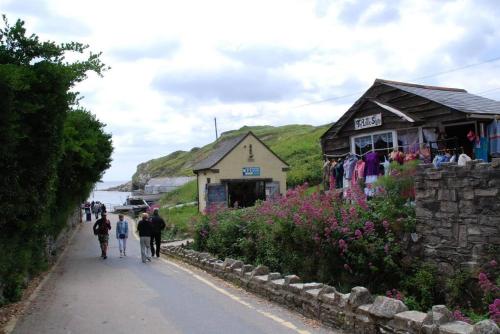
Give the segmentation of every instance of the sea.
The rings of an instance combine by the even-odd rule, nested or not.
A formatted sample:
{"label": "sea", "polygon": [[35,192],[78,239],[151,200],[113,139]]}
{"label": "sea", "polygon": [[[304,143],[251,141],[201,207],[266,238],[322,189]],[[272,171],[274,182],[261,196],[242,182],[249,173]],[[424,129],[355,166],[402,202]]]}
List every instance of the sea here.
{"label": "sea", "polygon": [[94,189],[91,193],[88,199],[89,202],[98,201],[105,204],[110,212],[114,206],[123,205],[127,198],[131,193],[130,192],[108,191],[103,190],[120,185],[125,183],[129,181],[105,181],[105,182],[97,182]]}

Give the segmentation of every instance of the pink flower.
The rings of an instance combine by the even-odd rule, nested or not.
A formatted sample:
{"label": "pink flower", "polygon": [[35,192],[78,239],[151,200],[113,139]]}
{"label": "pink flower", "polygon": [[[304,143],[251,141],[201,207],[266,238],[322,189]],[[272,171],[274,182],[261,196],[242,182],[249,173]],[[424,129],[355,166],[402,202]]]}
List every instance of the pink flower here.
{"label": "pink flower", "polygon": [[356,229],[355,234],[355,238],[358,239],[362,238],[362,234],[363,235],[361,231],[358,229]]}
{"label": "pink flower", "polygon": [[374,229],[374,225],[373,222],[368,221],[366,222],[365,223],[364,230],[365,234],[369,234],[373,233]]}
{"label": "pink flower", "polygon": [[496,298],[493,303],[489,305],[489,311],[490,319],[497,323],[498,324],[500,324],[500,299]]}
{"label": "pink flower", "polygon": [[388,231],[390,227],[390,225],[388,221],[386,220],[385,219],[382,223],[383,226],[386,231]]}
{"label": "pink flower", "polygon": [[491,267],[496,267],[497,265],[497,261],[493,259],[493,261],[492,259],[489,263]]}
{"label": "pink flower", "polygon": [[455,320],[462,321],[471,324],[471,320],[467,317],[464,315],[463,315],[461,311],[457,309],[453,313],[453,317],[454,315]]}
{"label": "pink flower", "polygon": [[345,240],[341,239],[338,242],[339,248],[341,251],[343,253],[347,251],[347,244]]}

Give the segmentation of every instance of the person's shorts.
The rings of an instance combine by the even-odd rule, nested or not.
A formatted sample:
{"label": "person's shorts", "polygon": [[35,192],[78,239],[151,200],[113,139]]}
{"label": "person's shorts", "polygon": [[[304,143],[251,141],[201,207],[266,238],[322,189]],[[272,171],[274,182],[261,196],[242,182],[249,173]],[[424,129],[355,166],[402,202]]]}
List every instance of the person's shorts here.
{"label": "person's shorts", "polygon": [[107,243],[109,240],[109,235],[105,235],[99,234],[98,237],[99,242],[102,243]]}

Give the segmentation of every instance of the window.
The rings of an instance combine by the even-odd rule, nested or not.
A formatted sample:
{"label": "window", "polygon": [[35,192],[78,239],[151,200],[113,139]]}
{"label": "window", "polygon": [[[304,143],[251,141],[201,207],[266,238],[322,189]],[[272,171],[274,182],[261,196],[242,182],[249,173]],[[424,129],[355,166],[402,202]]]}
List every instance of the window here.
{"label": "window", "polygon": [[359,155],[363,155],[373,149],[376,151],[380,151],[385,154],[389,154],[393,149],[394,145],[393,136],[393,132],[386,132],[384,133],[377,133],[359,137],[355,137],[353,140],[354,144],[354,149],[355,153]]}
{"label": "window", "polygon": [[398,130],[397,132],[398,146],[400,151],[407,153],[415,153],[419,148],[419,137],[418,128],[410,128],[412,129]]}

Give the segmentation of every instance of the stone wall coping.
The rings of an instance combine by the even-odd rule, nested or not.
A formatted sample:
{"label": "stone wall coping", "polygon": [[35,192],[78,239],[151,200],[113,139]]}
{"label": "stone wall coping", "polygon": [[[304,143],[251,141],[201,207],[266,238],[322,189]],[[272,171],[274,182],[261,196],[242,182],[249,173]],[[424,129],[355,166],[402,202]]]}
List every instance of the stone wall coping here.
{"label": "stone wall coping", "polygon": [[[480,334],[484,328],[490,328],[493,333],[498,330],[498,326],[492,322],[483,321],[473,326],[459,321],[454,321],[449,310],[443,305],[436,305],[427,313],[415,311],[410,311],[402,301],[384,296],[377,296],[374,300],[368,289],[361,287],[355,287],[347,294],[336,291],[334,287],[315,282],[302,283],[297,275],[288,275],[284,277],[279,273],[270,273],[263,275],[252,275],[254,269],[259,267],[244,264],[239,268],[229,271],[224,270],[228,265],[236,263],[237,260],[227,259],[223,261],[218,260],[208,263],[206,254],[201,255],[197,252],[180,247],[168,246],[161,248],[162,252],[169,256],[186,261],[207,271],[212,274],[241,286],[253,292],[301,313],[305,316],[318,320],[331,327],[340,328],[357,333],[401,333],[418,334],[422,333],[443,334],[471,334],[474,330]],[[242,275],[244,268],[250,270]]]}

